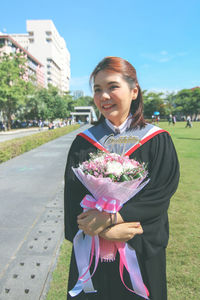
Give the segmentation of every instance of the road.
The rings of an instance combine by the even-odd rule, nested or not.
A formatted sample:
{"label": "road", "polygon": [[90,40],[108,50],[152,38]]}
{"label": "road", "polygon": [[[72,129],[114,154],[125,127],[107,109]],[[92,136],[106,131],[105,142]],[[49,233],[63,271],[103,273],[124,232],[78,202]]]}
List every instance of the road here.
{"label": "road", "polygon": [[33,300],[44,299],[48,288],[51,272],[56,260],[60,245],[63,239],[63,177],[68,151],[72,141],[78,132],[82,131],[88,126],[85,126],[80,129],[54,140],[0,165],[0,200],[1,204],[0,217],[0,300],[25,300],[23,299]]}

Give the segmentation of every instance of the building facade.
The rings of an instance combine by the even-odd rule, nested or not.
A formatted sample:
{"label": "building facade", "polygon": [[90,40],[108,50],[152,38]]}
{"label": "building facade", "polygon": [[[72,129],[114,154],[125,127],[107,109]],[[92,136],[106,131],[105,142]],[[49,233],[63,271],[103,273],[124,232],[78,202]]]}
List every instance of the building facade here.
{"label": "building facade", "polygon": [[73,95],[74,99],[79,99],[77,98],[84,97],[85,96],[83,91],[81,90],[75,90],[74,92],[73,90]]}
{"label": "building facade", "polygon": [[60,36],[54,24],[51,20],[27,20],[26,24],[27,34],[12,34],[12,37],[16,39],[19,43],[40,61],[41,61],[44,66],[45,78],[45,84],[46,88],[50,83],[51,84],[58,87],[61,92],[65,92],[69,91],[70,69],[70,54],[66,46],[65,40]]}
{"label": "building facade", "polygon": [[24,54],[24,55],[27,59],[27,63],[26,64],[27,68],[25,76],[23,78],[26,80],[31,80],[33,83],[43,87],[45,86],[44,73],[44,69],[42,63],[37,59],[28,51],[20,44],[10,36],[8,35],[2,34],[4,35],[0,35],[0,56],[4,53],[8,54],[13,53],[18,53],[20,52]]}

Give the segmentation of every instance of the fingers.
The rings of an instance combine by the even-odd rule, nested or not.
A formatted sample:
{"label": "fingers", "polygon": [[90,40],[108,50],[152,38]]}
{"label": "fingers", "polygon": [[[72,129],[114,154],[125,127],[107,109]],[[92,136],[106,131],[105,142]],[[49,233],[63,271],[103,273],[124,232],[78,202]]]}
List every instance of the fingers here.
{"label": "fingers", "polygon": [[90,216],[92,217],[96,215],[101,214],[101,212],[95,209],[96,210],[92,209],[87,211],[81,213],[81,214],[77,216],[77,220],[83,219],[87,217],[91,217]]}
{"label": "fingers", "polygon": [[134,228],[134,231],[135,235],[138,234],[143,234],[143,230],[141,226],[137,228]]}
{"label": "fingers", "polygon": [[87,215],[88,217],[88,212],[86,211],[87,212],[82,212],[81,214],[77,216],[77,220],[79,220],[85,218]]}
{"label": "fingers", "polygon": [[129,222],[125,224],[128,224],[129,227],[135,228],[139,228],[141,226],[140,222]]}
{"label": "fingers", "polygon": [[143,234],[143,229],[140,223],[138,222],[130,222],[129,224],[128,222],[128,227],[133,230],[134,233],[137,234]]}

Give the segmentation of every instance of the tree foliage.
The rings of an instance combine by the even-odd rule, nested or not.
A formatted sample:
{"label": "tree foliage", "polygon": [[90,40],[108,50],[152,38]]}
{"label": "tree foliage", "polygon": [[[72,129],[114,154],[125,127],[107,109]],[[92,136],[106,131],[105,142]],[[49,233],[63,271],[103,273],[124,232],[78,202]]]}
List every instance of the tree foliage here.
{"label": "tree foliage", "polygon": [[163,116],[165,115],[165,106],[163,98],[162,99],[163,93],[159,93],[151,92],[143,91],[144,107],[144,112],[145,116],[151,117],[154,113],[156,111],[160,112],[160,115]]}
{"label": "tree foliage", "polygon": [[8,128],[12,127],[11,126],[12,116],[22,107],[24,107],[27,96],[33,91],[33,87],[32,83],[24,80],[27,71],[26,64],[26,58],[21,53],[9,54],[4,54],[0,58],[0,109],[5,117],[7,118],[8,124]]}
{"label": "tree foliage", "polygon": [[188,90],[189,89],[184,89],[178,92],[176,96],[175,103],[175,113],[180,113],[183,115],[189,115],[192,117],[193,115],[195,119],[200,112],[200,88],[194,88],[196,89],[192,89]]}
{"label": "tree foliage", "polygon": [[189,115],[195,119],[196,119],[198,114],[200,114],[200,88],[196,88],[192,89],[185,89],[181,90],[177,93],[173,92],[165,94],[161,93],[158,93],[143,91],[144,105],[144,112],[145,116],[150,117],[153,115],[154,111],[159,111],[161,117],[171,114],[179,116],[185,116]]}

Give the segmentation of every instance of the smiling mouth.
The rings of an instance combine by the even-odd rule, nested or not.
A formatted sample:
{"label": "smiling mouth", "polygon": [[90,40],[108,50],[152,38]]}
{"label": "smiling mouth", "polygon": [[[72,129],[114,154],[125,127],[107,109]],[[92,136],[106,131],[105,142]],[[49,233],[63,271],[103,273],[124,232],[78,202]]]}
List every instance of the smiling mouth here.
{"label": "smiling mouth", "polygon": [[108,110],[115,106],[114,104],[108,104],[106,105],[105,103],[103,106],[102,104],[102,108],[105,110]]}

